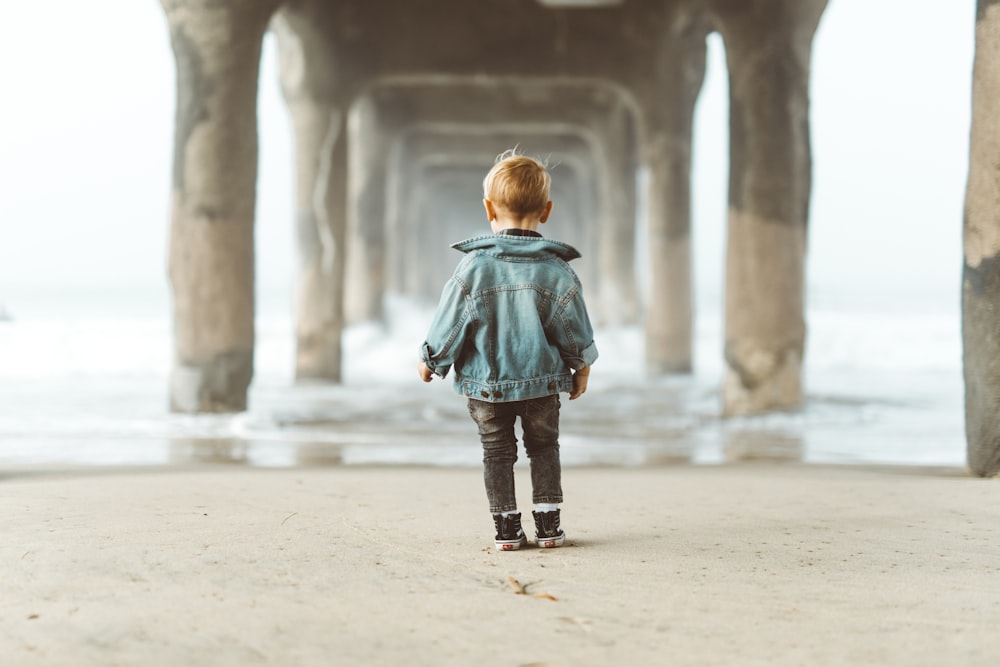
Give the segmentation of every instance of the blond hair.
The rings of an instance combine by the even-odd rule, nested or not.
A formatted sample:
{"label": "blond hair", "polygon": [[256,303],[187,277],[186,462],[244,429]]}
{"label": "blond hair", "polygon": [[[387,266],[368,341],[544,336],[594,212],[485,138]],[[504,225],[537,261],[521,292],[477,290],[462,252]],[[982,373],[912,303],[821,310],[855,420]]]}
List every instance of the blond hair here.
{"label": "blond hair", "polygon": [[536,159],[517,154],[515,149],[511,149],[499,155],[494,165],[484,178],[483,185],[484,198],[490,200],[495,206],[503,208],[518,216],[524,216],[543,211],[548,203],[551,183],[551,177],[545,165]]}

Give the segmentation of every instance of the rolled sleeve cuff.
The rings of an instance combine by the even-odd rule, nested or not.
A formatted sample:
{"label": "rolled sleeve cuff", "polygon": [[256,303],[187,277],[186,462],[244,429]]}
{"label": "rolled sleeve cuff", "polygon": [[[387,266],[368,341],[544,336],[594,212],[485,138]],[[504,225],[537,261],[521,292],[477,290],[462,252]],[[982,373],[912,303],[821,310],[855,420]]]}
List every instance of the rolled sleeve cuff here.
{"label": "rolled sleeve cuff", "polygon": [[591,366],[598,359],[598,351],[595,342],[592,340],[590,344],[580,351],[579,356],[564,358],[565,362],[575,371]]}
{"label": "rolled sleeve cuff", "polygon": [[436,375],[442,378],[442,379],[446,377],[451,368],[451,364],[440,364],[433,360],[431,350],[428,344],[425,342],[421,347],[421,359],[426,366]]}

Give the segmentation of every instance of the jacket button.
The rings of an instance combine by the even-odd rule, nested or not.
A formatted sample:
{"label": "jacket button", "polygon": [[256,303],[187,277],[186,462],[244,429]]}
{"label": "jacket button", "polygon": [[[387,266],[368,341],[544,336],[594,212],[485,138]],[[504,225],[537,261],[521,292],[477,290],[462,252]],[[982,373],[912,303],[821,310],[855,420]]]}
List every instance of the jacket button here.
{"label": "jacket button", "polygon": [[493,397],[498,399],[503,397],[503,394],[500,392],[494,392]]}
{"label": "jacket button", "polygon": [[489,398],[489,393],[485,391],[482,391],[480,395],[484,398]]}
{"label": "jacket button", "polygon": [[548,389],[550,390],[554,390],[556,387],[556,383],[554,382],[550,382],[548,385]]}

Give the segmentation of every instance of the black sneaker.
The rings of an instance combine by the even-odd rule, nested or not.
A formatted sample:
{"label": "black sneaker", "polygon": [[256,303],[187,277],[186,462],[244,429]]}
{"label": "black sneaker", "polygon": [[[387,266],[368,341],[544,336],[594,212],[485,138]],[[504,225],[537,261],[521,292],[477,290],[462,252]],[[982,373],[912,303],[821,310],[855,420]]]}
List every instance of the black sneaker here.
{"label": "black sneaker", "polygon": [[527,543],[527,539],[522,529],[520,513],[514,513],[505,517],[501,514],[494,514],[493,517],[496,528],[495,545],[497,549],[503,551],[518,550]]}
{"label": "black sneaker", "polygon": [[552,548],[561,546],[565,541],[566,535],[560,528],[560,509],[546,512],[533,512],[536,529],[536,539],[539,546],[545,548]]}

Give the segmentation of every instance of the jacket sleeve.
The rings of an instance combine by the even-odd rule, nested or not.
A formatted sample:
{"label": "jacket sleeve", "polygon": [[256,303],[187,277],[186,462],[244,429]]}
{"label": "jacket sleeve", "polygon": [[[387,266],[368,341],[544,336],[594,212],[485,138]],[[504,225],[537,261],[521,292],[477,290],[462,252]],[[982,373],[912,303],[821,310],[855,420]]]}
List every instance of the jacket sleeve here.
{"label": "jacket sleeve", "polygon": [[554,319],[554,340],[565,363],[574,370],[579,370],[593,364],[599,356],[594,339],[594,334],[582,293],[578,285],[575,289],[565,297]]}
{"label": "jacket sleeve", "polygon": [[453,276],[445,286],[426,339],[421,347],[420,358],[434,374],[444,378],[459,357],[473,323],[474,315],[468,288],[461,280]]}

